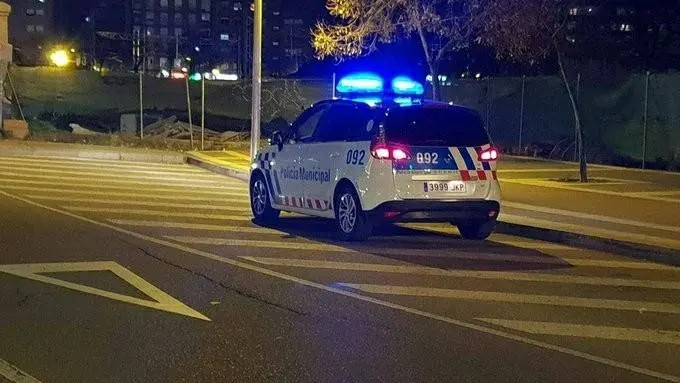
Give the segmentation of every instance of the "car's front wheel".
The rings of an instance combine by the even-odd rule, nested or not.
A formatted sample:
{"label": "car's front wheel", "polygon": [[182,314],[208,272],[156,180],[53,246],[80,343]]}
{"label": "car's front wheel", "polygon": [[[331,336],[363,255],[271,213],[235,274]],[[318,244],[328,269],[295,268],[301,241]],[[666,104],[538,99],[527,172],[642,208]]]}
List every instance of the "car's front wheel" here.
{"label": "car's front wheel", "polygon": [[496,220],[489,220],[487,221],[474,221],[454,223],[457,227],[460,234],[464,239],[479,240],[483,240],[489,237],[493,232],[495,228],[496,224]]}
{"label": "car's front wheel", "polygon": [[344,186],[337,191],[334,199],[335,217],[340,239],[348,241],[363,241],[369,238],[372,233],[372,225],[366,214],[362,209],[358,196],[352,187]]}
{"label": "car's front wheel", "polygon": [[280,216],[280,211],[272,208],[269,194],[267,190],[266,182],[264,178],[261,174],[257,173],[251,178],[250,187],[250,198],[251,208],[255,222],[262,224],[270,224],[275,222]]}

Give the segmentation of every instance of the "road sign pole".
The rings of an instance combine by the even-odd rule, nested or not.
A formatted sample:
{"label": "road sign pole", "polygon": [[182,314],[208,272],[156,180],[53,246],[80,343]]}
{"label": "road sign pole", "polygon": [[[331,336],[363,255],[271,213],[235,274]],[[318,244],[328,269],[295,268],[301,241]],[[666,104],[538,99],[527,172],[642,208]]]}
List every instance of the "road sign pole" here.
{"label": "road sign pole", "polygon": [[189,127],[190,135],[190,144],[192,151],[194,148],[193,130],[192,117],[191,102],[190,98],[190,94],[188,74],[187,73],[185,77],[186,93],[187,106],[188,114]]}
{"label": "road sign pole", "polygon": [[252,101],[251,124],[251,131],[250,154],[251,158],[255,158],[259,147],[261,110],[261,96],[262,74],[262,34],[263,12],[263,0],[254,0],[253,31],[253,52],[252,75]]}
{"label": "road sign pole", "polygon": [[645,84],[644,99],[643,122],[643,128],[642,151],[642,169],[645,169],[646,165],[647,137],[648,110],[649,90],[650,71],[646,71]]}
{"label": "road sign pole", "polygon": [[205,76],[201,75],[201,151],[205,150],[204,146],[205,128]]}
{"label": "road sign pole", "polygon": [[140,119],[140,139],[144,139],[144,125],[143,92],[143,70],[139,69],[139,97]]}

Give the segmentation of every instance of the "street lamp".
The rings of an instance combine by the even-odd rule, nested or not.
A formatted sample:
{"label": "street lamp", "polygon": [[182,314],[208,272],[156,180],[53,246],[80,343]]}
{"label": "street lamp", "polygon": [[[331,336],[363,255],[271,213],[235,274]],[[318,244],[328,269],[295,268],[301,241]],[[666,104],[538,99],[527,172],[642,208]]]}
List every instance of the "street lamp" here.
{"label": "street lamp", "polygon": [[252,78],[252,100],[251,123],[251,134],[250,151],[251,159],[255,158],[259,146],[260,132],[260,122],[262,71],[262,35],[263,13],[263,0],[254,0],[253,31],[254,40],[253,49]]}

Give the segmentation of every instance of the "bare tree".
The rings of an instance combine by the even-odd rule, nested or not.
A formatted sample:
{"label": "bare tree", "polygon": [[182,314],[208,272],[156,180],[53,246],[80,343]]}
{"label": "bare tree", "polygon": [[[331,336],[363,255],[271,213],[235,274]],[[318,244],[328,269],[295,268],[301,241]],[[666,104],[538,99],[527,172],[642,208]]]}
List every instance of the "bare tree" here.
{"label": "bare tree", "polygon": [[567,16],[568,0],[494,0],[487,3],[483,12],[485,21],[484,28],[479,37],[478,41],[495,49],[499,57],[528,65],[542,61],[552,54],[556,57],[561,77],[569,98],[574,117],[577,135],[576,147],[579,163],[580,182],[588,182],[586,156],[583,143],[584,136],[581,117],[574,91],[564,64],[564,52],[566,41],[564,24]]}
{"label": "bare tree", "polygon": [[318,58],[334,57],[339,59],[364,55],[376,50],[378,43],[387,43],[406,38],[417,38],[420,42],[433,81],[433,98],[440,99],[440,89],[439,76],[441,63],[450,52],[467,48],[473,43],[482,22],[480,15],[482,0],[327,0],[327,7],[331,14],[338,18],[338,23],[332,24],[321,22],[313,30],[313,42]]}

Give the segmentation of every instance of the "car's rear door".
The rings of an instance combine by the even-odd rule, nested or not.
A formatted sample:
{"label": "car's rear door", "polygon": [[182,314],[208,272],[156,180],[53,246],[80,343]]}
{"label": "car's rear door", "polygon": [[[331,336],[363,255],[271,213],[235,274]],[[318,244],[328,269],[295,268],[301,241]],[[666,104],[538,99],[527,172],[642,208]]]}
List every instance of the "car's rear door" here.
{"label": "car's rear door", "polygon": [[392,109],[385,120],[385,140],[403,146],[409,155],[407,159],[393,161],[395,184],[397,196],[404,199],[439,199],[443,200],[482,199],[489,195],[490,183],[496,180],[496,162],[490,159],[482,159],[482,153],[491,150],[490,140],[477,113],[462,107],[438,105],[434,106],[418,106]]}

